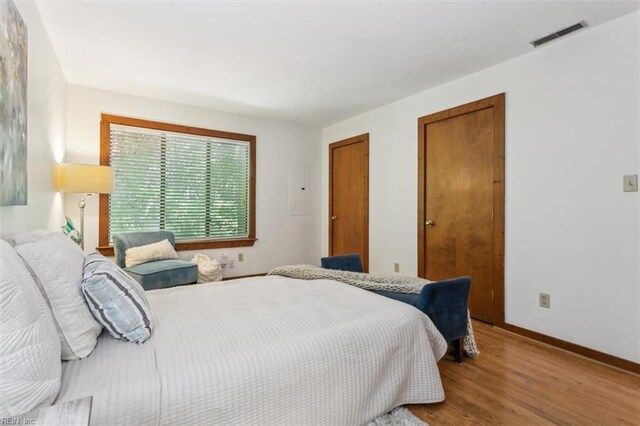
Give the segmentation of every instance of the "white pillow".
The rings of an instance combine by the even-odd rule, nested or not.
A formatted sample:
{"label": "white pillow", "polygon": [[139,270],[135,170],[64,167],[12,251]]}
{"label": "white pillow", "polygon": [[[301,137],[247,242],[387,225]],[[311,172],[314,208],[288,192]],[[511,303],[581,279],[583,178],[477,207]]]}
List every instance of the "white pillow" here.
{"label": "white pillow", "polygon": [[74,360],[86,357],[91,353],[97,342],[97,337],[102,329],[101,324],[95,320],[86,303],[81,289],[84,260],[84,253],[75,243],[61,233],[53,233],[37,241],[16,246],[15,249],[25,262],[36,279],[37,283],[48,302],[57,326],[62,348],[62,360]]}
{"label": "white pillow", "polygon": [[51,232],[42,229],[38,229],[27,233],[20,234],[12,239],[9,243],[15,246],[37,241],[51,234]]}
{"label": "white pillow", "polygon": [[178,259],[178,256],[174,248],[167,238],[164,240],[159,242],[137,247],[127,249],[125,253],[125,267],[130,267],[152,261],[167,259]]}
{"label": "white pillow", "polygon": [[53,317],[45,301],[37,289],[33,280],[22,261],[6,241],[0,239],[0,307],[0,406],[0,418],[19,415],[41,406],[47,406],[53,403],[58,393],[61,380],[60,342],[57,335]]}

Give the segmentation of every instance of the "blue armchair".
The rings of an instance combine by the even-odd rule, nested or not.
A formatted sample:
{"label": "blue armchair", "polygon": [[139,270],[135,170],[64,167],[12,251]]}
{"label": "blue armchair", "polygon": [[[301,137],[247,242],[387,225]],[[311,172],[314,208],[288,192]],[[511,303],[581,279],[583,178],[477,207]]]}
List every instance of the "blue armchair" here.
{"label": "blue armchair", "polygon": [[357,254],[346,254],[337,256],[325,257],[321,258],[321,267],[327,269],[340,270],[344,271],[357,272],[363,272],[363,267],[360,256]]}
{"label": "blue armchair", "polygon": [[145,290],[157,289],[195,283],[198,275],[198,268],[196,264],[178,259],[168,259],[148,262],[127,268],[125,268],[125,254],[127,249],[159,242],[167,239],[175,248],[175,238],[173,233],[168,231],[148,231],[144,232],[122,233],[113,235],[113,241],[116,263],[141,284]]}
{"label": "blue armchair", "polygon": [[[412,294],[389,291],[371,290],[376,293],[412,305],[426,314],[447,341],[452,343],[456,363],[462,363],[463,357],[462,342],[467,331],[468,312],[468,300],[471,282],[470,277],[459,277],[457,278],[435,282],[425,286],[419,294]],[[363,272],[359,257],[355,255],[337,256],[321,258],[321,264],[322,268],[359,272]]]}

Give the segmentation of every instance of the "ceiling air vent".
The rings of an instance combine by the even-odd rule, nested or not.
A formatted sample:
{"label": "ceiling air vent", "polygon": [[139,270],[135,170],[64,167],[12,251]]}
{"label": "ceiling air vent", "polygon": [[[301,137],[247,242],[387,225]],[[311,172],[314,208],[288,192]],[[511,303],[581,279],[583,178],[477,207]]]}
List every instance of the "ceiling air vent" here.
{"label": "ceiling air vent", "polygon": [[551,41],[567,35],[573,32],[581,29],[587,27],[587,23],[585,21],[581,21],[581,22],[555,32],[538,39],[530,42],[534,47],[538,47]]}

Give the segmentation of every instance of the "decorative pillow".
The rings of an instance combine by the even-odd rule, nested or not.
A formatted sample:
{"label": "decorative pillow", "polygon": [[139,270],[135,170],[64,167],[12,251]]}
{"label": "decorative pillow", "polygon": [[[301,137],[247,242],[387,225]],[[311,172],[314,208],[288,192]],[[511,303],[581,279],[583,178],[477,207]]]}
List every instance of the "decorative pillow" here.
{"label": "decorative pillow", "polygon": [[57,336],[53,317],[46,303],[21,259],[6,241],[0,240],[0,307],[0,402],[0,419],[20,415],[38,407],[52,404],[58,393],[61,381],[60,341]]}
{"label": "decorative pillow", "polygon": [[166,239],[159,242],[137,247],[127,249],[125,253],[125,266],[130,267],[147,262],[168,259],[178,259],[178,256],[172,244]]}
{"label": "decorative pillow", "polygon": [[97,342],[97,337],[100,333],[102,328],[101,324],[95,320],[88,308],[81,290],[84,259],[84,253],[75,243],[61,233],[53,233],[37,241],[16,246],[15,250],[22,258],[30,270],[47,301],[50,307],[57,326],[62,348],[62,360],[74,360],[86,357],[91,353]]}
{"label": "decorative pillow", "polygon": [[85,258],[83,277],[82,290],[93,315],[109,332],[113,337],[140,344],[146,341],[151,336],[152,324],[149,305],[142,287],[119,267],[100,254],[94,253],[89,255]]}

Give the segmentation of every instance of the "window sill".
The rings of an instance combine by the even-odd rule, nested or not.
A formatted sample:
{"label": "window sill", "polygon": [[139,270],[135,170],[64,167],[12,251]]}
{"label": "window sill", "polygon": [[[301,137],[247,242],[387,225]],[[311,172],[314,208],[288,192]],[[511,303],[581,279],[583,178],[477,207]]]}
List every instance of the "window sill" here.
{"label": "window sill", "polygon": [[[210,249],[241,247],[252,247],[257,240],[256,238],[244,238],[242,239],[207,241],[183,242],[177,242],[175,247],[177,251],[188,251]],[[95,250],[106,256],[114,256],[114,250],[113,246],[98,246]]]}

